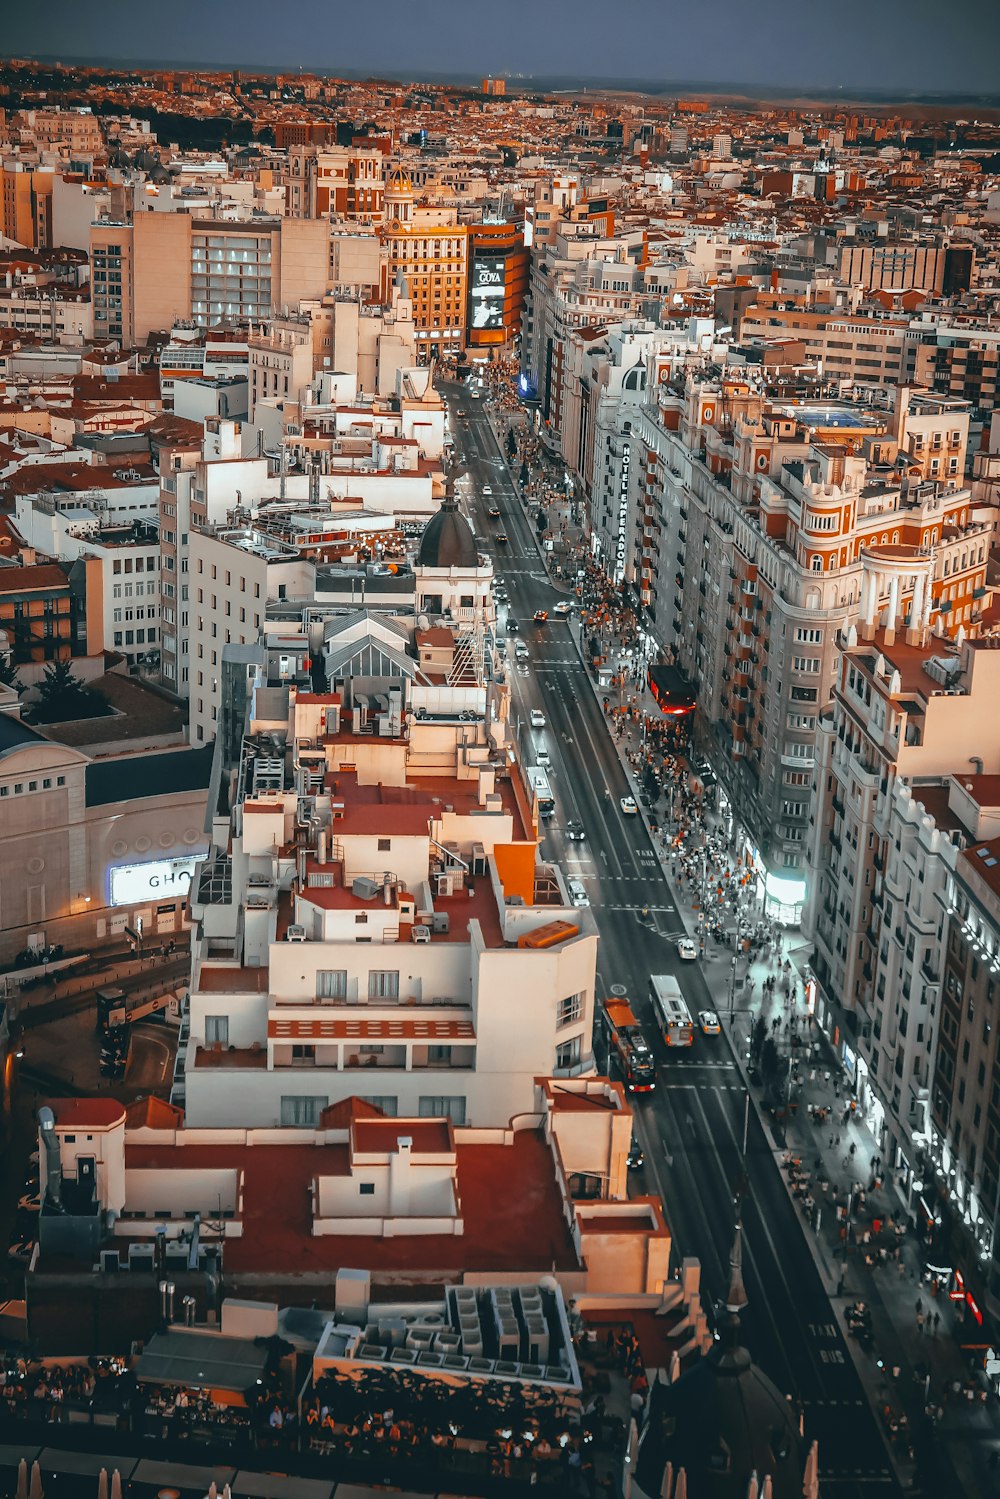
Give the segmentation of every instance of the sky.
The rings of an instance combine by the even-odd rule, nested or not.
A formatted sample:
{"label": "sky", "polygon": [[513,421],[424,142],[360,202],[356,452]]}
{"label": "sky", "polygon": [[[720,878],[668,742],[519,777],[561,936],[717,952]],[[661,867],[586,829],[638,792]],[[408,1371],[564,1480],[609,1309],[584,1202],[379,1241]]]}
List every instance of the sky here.
{"label": "sky", "polygon": [[0,43],[7,56],[37,55],[64,60],[140,60],[152,63],[361,71],[402,78],[497,74],[629,81],[741,85],[751,89],[862,90],[913,97],[925,94],[992,95],[1000,92],[1000,0],[689,0],[374,0],[159,0],[103,0],[98,4],[51,0],[43,6],[9,6]]}

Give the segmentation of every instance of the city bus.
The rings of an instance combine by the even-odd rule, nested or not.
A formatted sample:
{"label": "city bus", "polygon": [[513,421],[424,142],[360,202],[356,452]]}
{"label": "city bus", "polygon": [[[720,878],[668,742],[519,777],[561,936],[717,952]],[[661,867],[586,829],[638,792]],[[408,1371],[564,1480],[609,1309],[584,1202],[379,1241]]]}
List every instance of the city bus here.
{"label": "city bus", "polygon": [[693,1045],[694,1027],[689,1009],[683,998],[678,982],[672,975],[652,975],[650,981],[650,996],[666,1045],[673,1047],[686,1047]]}
{"label": "city bus", "polygon": [[628,1092],[646,1092],[655,1089],[655,1066],[653,1056],[643,1031],[625,997],[605,1000],[603,1007],[604,1028],[609,1057],[614,1059],[621,1070]]}
{"label": "city bus", "polygon": [[552,816],[555,810],[555,802],[547,776],[542,768],[537,766],[528,768],[527,774],[529,785],[534,794],[537,804],[539,816],[543,818],[548,818]]}

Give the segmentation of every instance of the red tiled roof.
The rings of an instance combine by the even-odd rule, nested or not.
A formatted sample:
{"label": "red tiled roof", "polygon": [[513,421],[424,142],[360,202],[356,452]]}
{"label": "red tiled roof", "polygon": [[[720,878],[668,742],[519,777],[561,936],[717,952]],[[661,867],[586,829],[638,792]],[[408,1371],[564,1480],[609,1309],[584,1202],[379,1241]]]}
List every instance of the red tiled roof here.
{"label": "red tiled roof", "polygon": [[37,564],[17,567],[6,567],[0,570],[0,594],[10,594],[15,595],[56,588],[64,588],[68,586],[67,575],[58,564]]}
{"label": "red tiled roof", "polygon": [[149,1096],[129,1104],[126,1110],[126,1129],[146,1128],[161,1129],[174,1129],[183,1127],[184,1113],[182,1109],[154,1096]]}
{"label": "red tiled roof", "polygon": [[320,1128],[327,1130],[349,1128],[354,1119],[385,1117],[380,1109],[366,1100],[353,1095],[327,1107],[320,1115]]}

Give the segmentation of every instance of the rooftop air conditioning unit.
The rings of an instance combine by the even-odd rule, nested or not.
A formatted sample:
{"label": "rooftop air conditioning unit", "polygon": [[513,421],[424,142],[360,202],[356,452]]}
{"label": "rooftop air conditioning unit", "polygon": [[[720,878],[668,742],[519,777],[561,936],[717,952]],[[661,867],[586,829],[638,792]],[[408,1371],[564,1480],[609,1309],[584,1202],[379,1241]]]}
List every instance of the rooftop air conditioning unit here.
{"label": "rooftop air conditioning unit", "polygon": [[293,924],[288,927],[286,934],[286,941],[291,942],[305,942],[307,939],[307,931],[303,925]]}
{"label": "rooftop air conditioning unit", "polygon": [[411,939],[413,943],[429,943],[431,940],[431,930],[427,925],[416,925],[412,928]]}
{"label": "rooftop air conditioning unit", "polygon": [[372,900],[379,894],[382,888],[381,882],[366,876],[356,876],[352,882],[352,893],[354,897],[365,900]]}

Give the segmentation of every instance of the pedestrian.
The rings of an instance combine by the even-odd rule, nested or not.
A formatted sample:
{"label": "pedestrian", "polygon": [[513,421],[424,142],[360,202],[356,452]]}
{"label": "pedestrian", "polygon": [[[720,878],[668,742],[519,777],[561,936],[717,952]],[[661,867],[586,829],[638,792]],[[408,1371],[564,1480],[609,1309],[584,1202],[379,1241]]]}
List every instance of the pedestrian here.
{"label": "pedestrian", "polygon": [[941,1315],[939,1311],[935,1310],[932,1316],[932,1320],[933,1330],[936,1336],[940,1325],[941,1319]]}
{"label": "pedestrian", "polygon": [[916,1319],[918,1331],[922,1335],[924,1331],[925,1315],[922,1309],[917,1314]]}

